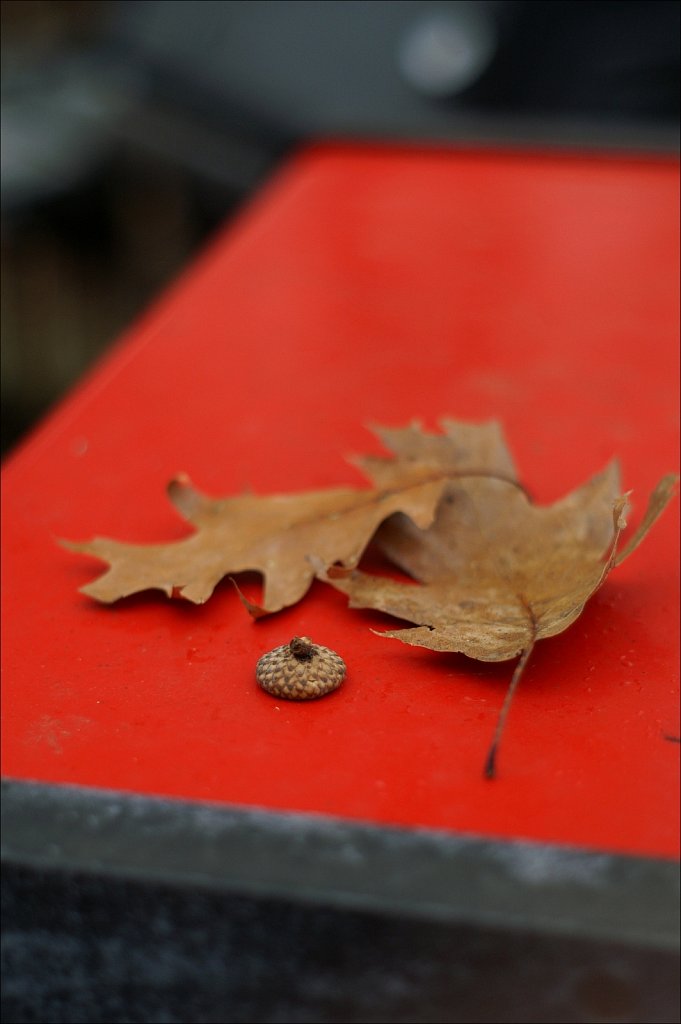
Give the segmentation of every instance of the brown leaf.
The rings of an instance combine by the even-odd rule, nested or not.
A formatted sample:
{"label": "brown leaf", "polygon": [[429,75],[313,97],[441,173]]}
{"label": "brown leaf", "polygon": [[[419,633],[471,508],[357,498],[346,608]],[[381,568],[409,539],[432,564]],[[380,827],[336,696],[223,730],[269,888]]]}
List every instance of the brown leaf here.
{"label": "brown leaf", "polygon": [[491,478],[461,478],[449,484],[433,525],[424,532],[397,515],[383,526],[376,539],[390,559],[424,585],[419,586],[357,572],[327,581],[349,596],[351,607],[377,609],[418,625],[414,627],[379,634],[437,651],[457,651],[479,660],[500,661],[516,657],[536,641],[562,632],[578,617],[585,604],[608,574],[641,540],[672,496],[676,477],[666,476],[654,490],[644,522],[621,556],[615,555],[618,538],[624,523],[625,496],[619,496],[619,471],[614,463],[576,491],[550,507],[534,507],[523,492],[507,482]]}
{"label": "brown leaf", "polygon": [[457,651],[479,660],[500,661],[520,655],[503,704],[485,764],[485,777],[495,778],[497,751],[513,695],[536,642],[564,631],[579,616],[587,600],[604,581],[609,572],[636,548],[671,498],[678,479],[674,474],[663,478],[652,493],[644,519],[622,553],[617,553],[618,536],[625,525],[626,496],[619,495],[619,474],[615,463],[552,507],[536,508],[522,491],[502,479],[461,478],[448,485],[433,526],[424,531],[416,529],[401,516],[394,516],[379,532],[379,544],[391,559],[423,584],[411,585],[354,571],[349,577],[326,580],[350,597],[350,607],[377,609],[419,625],[378,634],[437,651]]}
{"label": "brown leaf", "polygon": [[151,588],[200,604],[206,601],[224,575],[252,570],[263,574],[265,587],[261,606],[250,603],[241,595],[248,610],[256,617],[292,605],[305,595],[318,567],[327,568],[334,564],[354,568],[380,522],[399,511],[420,528],[430,526],[448,474],[459,472],[491,472],[513,479],[513,466],[497,424],[470,425],[444,421],[445,435],[429,435],[416,425],[403,429],[376,428],[379,435],[394,454],[392,458],[366,457],[357,461],[378,486],[375,490],[340,489],[261,497],[250,495],[213,500],[196,490],[185,475],[169,483],[168,494],[175,507],[197,529],[194,535],[176,543],[141,545],[100,538],[78,543],[62,542],[68,549],[97,557],[110,564],[109,570],[81,591],[105,603]]}
{"label": "brown leaf", "polygon": [[367,456],[355,457],[352,461],[361,468],[376,486],[383,488],[404,487],[406,483],[440,476],[481,475],[516,481],[516,471],[499,423],[494,421],[479,425],[444,419],[440,421],[443,434],[431,434],[424,431],[418,423],[402,428],[373,427],[373,432],[379,437],[386,448],[393,453],[393,457]]}
{"label": "brown leaf", "polygon": [[198,605],[206,601],[224,575],[248,571],[260,571],[266,582],[261,606],[244,602],[254,616],[279,610],[303,598],[315,574],[313,561],[355,566],[379,523],[399,509],[422,527],[429,526],[442,491],[443,481],[425,482],[399,492],[344,489],[262,497],[250,495],[214,500],[198,492],[184,476],[170,483],[167,493],[175,506],[196,528],[196,533],[186,539],[166,544],[137,545],[99,537],[83,543],[61,542],[71,550],[91,555],[110,563],[108,571],[81,590],[105,604],[146,589],[160,589],[171,597],[174,593]]}

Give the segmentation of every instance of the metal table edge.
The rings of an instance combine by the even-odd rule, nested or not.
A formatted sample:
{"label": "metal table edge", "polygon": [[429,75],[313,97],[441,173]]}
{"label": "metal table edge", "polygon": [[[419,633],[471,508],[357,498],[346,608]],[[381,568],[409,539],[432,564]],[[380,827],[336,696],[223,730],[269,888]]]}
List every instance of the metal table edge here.
{"label": "metal table edge", "polygon": [[46,871],[85,872],[161,885],[192,887],[399,917],[609,942],[669,952],[679,949],[679,867],[675,861],[572,849],[522,840],[492,840],[432,830],[385,827],[308,814],[276,812],[137,795],[73,786],[6,780],[2,783],[2,863]]}

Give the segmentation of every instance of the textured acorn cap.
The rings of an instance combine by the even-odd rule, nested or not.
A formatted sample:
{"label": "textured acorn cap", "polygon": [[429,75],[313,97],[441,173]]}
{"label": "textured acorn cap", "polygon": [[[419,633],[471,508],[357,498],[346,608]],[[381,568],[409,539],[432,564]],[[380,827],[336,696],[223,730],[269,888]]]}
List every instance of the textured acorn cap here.
{"label": "textured acorn cap", "polygon": [[318,698],[336,689],[345,677],[346,665],[340,656],[328,648],[313,643],[306,637],[294,637],[289,643],[276,648],[261,657],[256,665],[256,678],[261,687],[274,696],[294,700],[306,700]]}

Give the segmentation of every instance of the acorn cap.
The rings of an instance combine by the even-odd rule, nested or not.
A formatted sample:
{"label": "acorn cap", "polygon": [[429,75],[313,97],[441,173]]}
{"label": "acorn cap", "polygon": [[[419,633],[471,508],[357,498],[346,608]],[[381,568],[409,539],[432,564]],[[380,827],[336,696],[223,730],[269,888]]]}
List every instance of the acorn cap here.
{"label": "acorn cap", "polygon": [[345,678],[346,666],[341,657],[330,649],[313,643],[306,637],[294,637],[289,643],[276,648],[261,657],[256,665],[256,678],[261,687],[274,696],[294,700],[306,700],[318,698],[336,689]]}

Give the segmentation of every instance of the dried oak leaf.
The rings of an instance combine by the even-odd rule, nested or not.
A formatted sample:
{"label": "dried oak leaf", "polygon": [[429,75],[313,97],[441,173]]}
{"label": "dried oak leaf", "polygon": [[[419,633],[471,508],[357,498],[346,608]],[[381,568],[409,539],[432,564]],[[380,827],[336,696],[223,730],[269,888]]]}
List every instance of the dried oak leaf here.
{"label": "dried oak leaf", "polygon": [[639,544],[671,498],[678,478],[672,474],[663,478],[652,493],[643,521],[623,551],[616,552],[628,496],[620,494],[618,466],[614,463],[571,494],[549,507],[535,507],[521,489],[508,481],[491,478],[458,478],[447,486],[434,523],[426,530],[417,529],[399,514],[384,524],[375,539],[389,558],[422,585],[406,583],[357,571],[326,580],[349,597],[350,607],[377,609],[417,625],[378,634],[437,651],[461,652],[478,660],[499,661],[521,656],[508,693],[486,769],[487,777],[493,777],[496,744],[510,699],[535,642],[562,632],[579,616],[586,602],[603,582],[611,569],[623,561]]}
{"label": "dried oak leaf", "polygon": [[432,527],[419,530],[399,515],[386,522],[377,535],[377,543],[392,561],[423,585],[419,586],[357,571],[328,581],[348,596],[351,608],[373,608],[419,625],[379,634],[437,651],[458,651],[480,660],[499,661],[517,657],[531,642],[563,632],[578,616],[584,605],[614,565],[619,564],[638,545],[671,498],[677,478],[672,474],[662,479],[651,496],[644,520],[624,550],[617,555],[616,546],[624,521],[625,496],[619,495],[619,473],[615,463],[553,506],[535,507],[520,488],[496,478],[459,478],[449,483]]}
{"label": "dried oak leaf", "polygon": [[307,591],[315,574],[313,562],[354,567],[381,520],[400,510],[423,528],[430,524],[444,485],[442,480],[430,481],[396,491],[338,489],[287,495],[256,496],[248,495],[213,500],[197,491],[185,475],[170,482],[167,494],[178,511],[197,529],[193,535],[173,543],[140,545],[100,537],[86,542],[61,542],[68,549],[100,558],[111,565],[104,574],[80,590],[105,604],[147,589],[160,589],[170,596],[179,596],[199,605],[205,602],[223,576],[253,570],[264,576],[264,595],[260,606],[242,599],[254,618],[297,603]]}
{"label": "dried oak leaf", "polygon": [[197,530],[193,535],[176,543],[139,545],[99,537],[85,542],[61,542],[70,550],[98,557],[111,565],[105,573],[81,590],[105,604],[150,588],[200,604],[206,602],[223,576],[250,570],[263,574],[264,594],[260,606],[241,598],[254,618],[297,603],[308,590],[318,565],[354,568],[379,524],[398,510],[421,529],[431,524],[448,475],[460,472],[491,472],[513,480],[514,468],[497,424],[470,425],[444,421],[445,436],[425,434],[417,424],[403,429],[374,428],[394,456],[390,458],[368,457],[355,460],[378,486],[375,490],[336,489],[288,495],[259,496],[247,495],[214,500],[198,492],[184,474],[168,485],[168,496],[177,509]]}
{"label": "dried oak leaf", "polygon": [[440,422],[443,432],[439,434],[428,433],[416,422],[404,428],[373,427],[373,431],[391,453],[391,457],[373,456],[357,456],[352,460],[379,488],[400,488],[407,484],[443,476],[489,476],[517,483],[515,466],[506,444],[500,424],[496,420],[478,425],[443,418]]}

